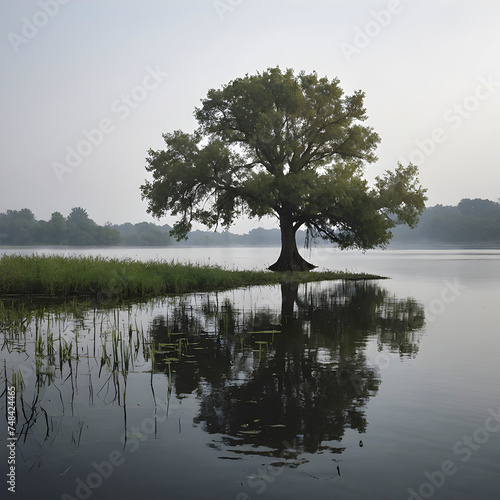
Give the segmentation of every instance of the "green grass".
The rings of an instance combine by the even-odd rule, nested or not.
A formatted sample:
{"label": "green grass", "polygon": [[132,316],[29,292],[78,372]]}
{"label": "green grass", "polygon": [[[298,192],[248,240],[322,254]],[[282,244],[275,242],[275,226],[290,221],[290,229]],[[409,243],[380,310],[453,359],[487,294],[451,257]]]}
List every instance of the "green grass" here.
{"label": "green grass", "polygon": [[253,271],[227,270],[217,266],[210,266],[161,261],[150,261],[146,262],[131,260],[106,259],[101,257],[77,257],[12,255],[0,257],[0,295],[34,295],[60,297],[77,296],[98,296],[112,298],[152,297],[175,293],[221,290],[253,285],[270,285],[286,282],[301,282],[330,280],[379,279],[379,276],[336,271],[313,272],[274,273],[267,271]]}

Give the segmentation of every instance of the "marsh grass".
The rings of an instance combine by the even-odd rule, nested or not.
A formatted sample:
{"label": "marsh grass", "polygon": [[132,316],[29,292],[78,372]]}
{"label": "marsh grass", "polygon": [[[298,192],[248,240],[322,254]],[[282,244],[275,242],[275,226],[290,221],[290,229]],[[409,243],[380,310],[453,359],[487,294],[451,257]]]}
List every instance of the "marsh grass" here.
{"label": "marsh grass", "polygon": [[272,285],[285,282],[299,282],[346,279],[378,279],[378,276],[337,271],[315,272],[275,273],[266,271],[227,270],[217,266],[210,266],[194,264],[181,264],[177,262],[155,261],[144,262],[128,259],[123,260],[89,256],[82,257],[42,256],[34,254],[30,256],[19,255],[1,256],[0,261],[0,295],[35,295],[55,297],[82,296],[93,296],[108,303],[114,300],[126,298],[149,297],[203,291],[211,291],[256,285]]}
{"label": "marsh grass", "polygon": [[[17,400],[15,408],[19,440],[25,441],[29,432],[43,432],[43,441],[58,433],[49,410],[58,393],[60,399],[57,403],[64,416],[68,402],[72,412],[78,393],[88,387],[89,406],[104,398],[107,404],[116,402],[125,409],[127,392],[127,377],[137,361],[141,366],[147,362],[141,355],[141,347],[149,346],[149,335],[137,318],[129,315],[127,320],[121,316],[121,312],[111,308],[89,309],[85,300],[80,308],[74,298],[59,304],[57,300],[52,306],[38,304],[39,299],[27,300],[16,298],[4,298],[0,303],[0,349],[3,360],[3,370],[0,374],[0,386],[7,388],[9,384],[14,387]],[[80,421],[70,436],[73,445],[79,448],[83,425]],[[86,374],[82,376],[81,372],[82,363],[86,364]],[[51,391],[51,397],[44,396],[46,390]]]}

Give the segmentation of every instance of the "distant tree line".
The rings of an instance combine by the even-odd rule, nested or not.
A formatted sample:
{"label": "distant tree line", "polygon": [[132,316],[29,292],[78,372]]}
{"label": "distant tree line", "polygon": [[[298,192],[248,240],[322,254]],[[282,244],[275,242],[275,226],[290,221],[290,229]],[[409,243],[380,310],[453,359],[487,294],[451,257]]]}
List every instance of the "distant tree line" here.
{"label": "distant tree line", "polygon": [[152,223],[144,222],[135,224],[127,223],[119,225],[112,225],[111,227],[119,233],[121,238],[121,244],[125,246],[170,246],[174,240],[169,236],[170,226],[166,225],[160,226]]}
{"label": "distant tree line", "polygon": [[[25,208],[19,211],[11,210],[0,214],[0,245],[45,245],[100,246],[120,245],[127,246],[168,246],[175,245],[198,246],[280,246],[280,229],[253,228],[249,233],[241,235],[228,232],[191,231],[188,235],[188,240],[178,244],[170,235],[171,226],[143,222],[135,224],[127,223],[116,225],[108,223],[103,226],[96,224],[82,207],[74,207],[66,218],[59,212],[54,212],[49,221],[37,220],[31,210]],[[393,230],[394,236],[390,243],[402,245],[410,245],[474,243],[500,244],[500,203],[482,199],[462,199],[457,206],[436,205],[425,209],[416,228],[411,230],[406,226],[396,226]],[[297,245],[303,246],[306,236],[305,231],[297,231]]]}
{"label": "distant tree line", "polygon": [[[152,223],[144,222],[134,224],[126,223],[119,225],[113,225],[109,223],[103,226],[96,224],[88,215],[85,209],[78,207],[74,207],[66,218],[59,212],[54,212],[49,221],[37,220],[32,211],[26,208],[19,210],[8,210],[4,213],[0,213],[0,245],[56,245],[79,246],[168,246],[176,244],[190,246],[280,246],[280,229],[271,229],[257,228],[252,230],[247,234],[240,235],[227,232],[212,232],[195,230],[189,233],[187,242],[178,243],[169,234],[173,227],[166,224],[161,226]],[[305,232],[298,232],[298,242],[305,237]]]}
{"label": "distant tree line", "polygon": [[500,244],[500,203],[484,199],[462,199],[457,206],[449,206],[437,205],[425,209],[421,216],[417,227],[411,231],[407,226],[398,226],[393,229],[394,236],[390,243],[401,244],[433,244],[444,243],[448,244],[463,243],[495,243]]}
{"label": "distant tree line", "polygon": [[[189,246],[279,246],[281,237],[280,229],[272,229],[256,228],[245,234],[236,234],[226,231],[222,232],[204,231],[197,230],[189,232],[187,241],[178,242],[168,234],[173,228],[167,224],[161,226],[151,223],[143,222],[135,224],[127,223],[119,225],[111,225],[112,228],[118,230],[121,236],[123,245],[128,246],[171,246],[169,245]],[[297,236],[297,240],[299,244],[305,240],[305,231],[298,231]]]}
{"label": "distant tree line", "polygon": [[101,246],[116,245],[121,243],[121,237],[119,232],[108,224],[100,226],[90,219],[85,209],[78,207],[74,207],[66,218],[59,212],[53,212],[49,221],[37,220],[31,210],[25,208],[18,211],[12,209],[0,214],[0,244],[7,245],[44,245]]}

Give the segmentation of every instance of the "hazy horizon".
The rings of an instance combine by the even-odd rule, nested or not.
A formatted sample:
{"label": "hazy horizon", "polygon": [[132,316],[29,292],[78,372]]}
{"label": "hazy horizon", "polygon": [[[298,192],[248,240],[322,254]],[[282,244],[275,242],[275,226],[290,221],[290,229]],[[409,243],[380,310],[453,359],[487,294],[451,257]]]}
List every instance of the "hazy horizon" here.
{"label": "hazy horizon", "polygon": [[[234,234],[241,235],[247,234],[254,229],[272,229],[279,230],[279,224],[277,220],[273,228],[270,224],[259,224],[259,222],[256,218],[255,224],[250,229],[238,228],[238,224],[233,225],[227,230],[219,226],[217,229],[209,229],[205,226],[197,225],[191,231],[214,232],[222,233],[227,231]],[[163,226],[167,225],[171,227],[174,225],[164,221],[165,217],[161,219],[143,220],[132,222],[131,221],[115,222],[107,219],[106,224],[109,223],[113,226],[119,226],[126,224],[152,223],[158,226]],[[36,213],[32,211],[37,221],[46,221],[50,220],[50,216],[45,219],[38,217]],[[100,225],[104,225],[97,222],[87,210],[83,206],[82,208],[86,211],[89,218]],[[426,203],[426,208],[432,208],[438,205],[447,206],[452,206],[456,207],[456,205],[446,205],[437,203],[436,205],[430,206]],[[69,214],[61,213],[58,209],[54,212],[58,212],[66,218]],[[496,203],[500,203],[500,200],[487,200]],[[305,232],[306,228],[304,227],[299,230]],[[28,207],[22,207],[22,209],[31,209]]]}
{"label": "hazy horizon", "polygon": [[[148,148],[162,148],[162,134],[178,129],[190,131],[197,126],[192,113],[210,88],[218,88],[235,78],[276,66],[337,78],[347,95],[358,89],[366,92],[367,123],[381,136],[377,163],[367,167],[366,178],[371,181],[387,169],[393,170],[399,161],[418,164],[421,183],[428,188],[428,205],[455,205],[463,198],[499,199],[500,169],[496,168],[499,146],[494,131],[500,99],[500,76],[496,63],[500,37],[496,24],[500,13],[500,2],[484,1],[479,4],[463,1],[401,1],[253,0],[202,0],[161,2],[130,0],[89,1],[73,0],[2,2],[0,24],[3,37],[0,52],[5,77],[1,80],[2,105],[0,212],[30,208],[38,219],[47,220],[54,211],[68,214],[72,207],[82,206],[98,224],[142,221],[173,225],[175,218],[154,219],[146,213],[146,203],[141,200],[139,187],[148,176],[144,168]],[[245,233],[255,227],[277,227],[274,220],[242,220],[232,227],[232,232]]]}

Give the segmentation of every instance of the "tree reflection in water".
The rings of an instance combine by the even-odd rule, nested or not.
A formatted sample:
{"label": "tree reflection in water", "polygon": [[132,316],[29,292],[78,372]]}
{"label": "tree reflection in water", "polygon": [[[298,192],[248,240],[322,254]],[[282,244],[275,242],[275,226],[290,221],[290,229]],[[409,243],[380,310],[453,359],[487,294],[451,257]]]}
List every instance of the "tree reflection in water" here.
{"label": "tree reflection in water", "polygon": [[[278,457],[292,442],[297,449],[312,453],[325,448],[325,442],[340,441],[348,428],[364,433],[368,425],[364,409],[369,398],[377,393],[380,383],[377,367],[369,365],[365,352],[367,344],[376,340],[380,348],[407,357],[415,356],[418,349],[418,331],[424,324],[423,307],[411,299],[397,299],[374,282],[361,281],[323,284],[281,284],[281,304],[260,309],[242,310],[228,300],[220,304],[208,295],[198,310],[186,305],[177,307],[170,318],[159,316],[153,321],[152,336],[157,345],[172,345],[172,334],[178,332],[187,333],[184,352],[179,347],[175,362],[173,380],[177,396],[197,391],[200,401],[199,415],[194,419],[210,434],[221,434],[223,442],[236,453],[263,453],[261,447],[274,450],[266,453]],[[165,356],[157,354],[155,363],[156,369],[168,372]],[[213,327],[211,334],[205,331],[210,323]],[[332,452],[340,452],[342,448],[330,447]]]}

